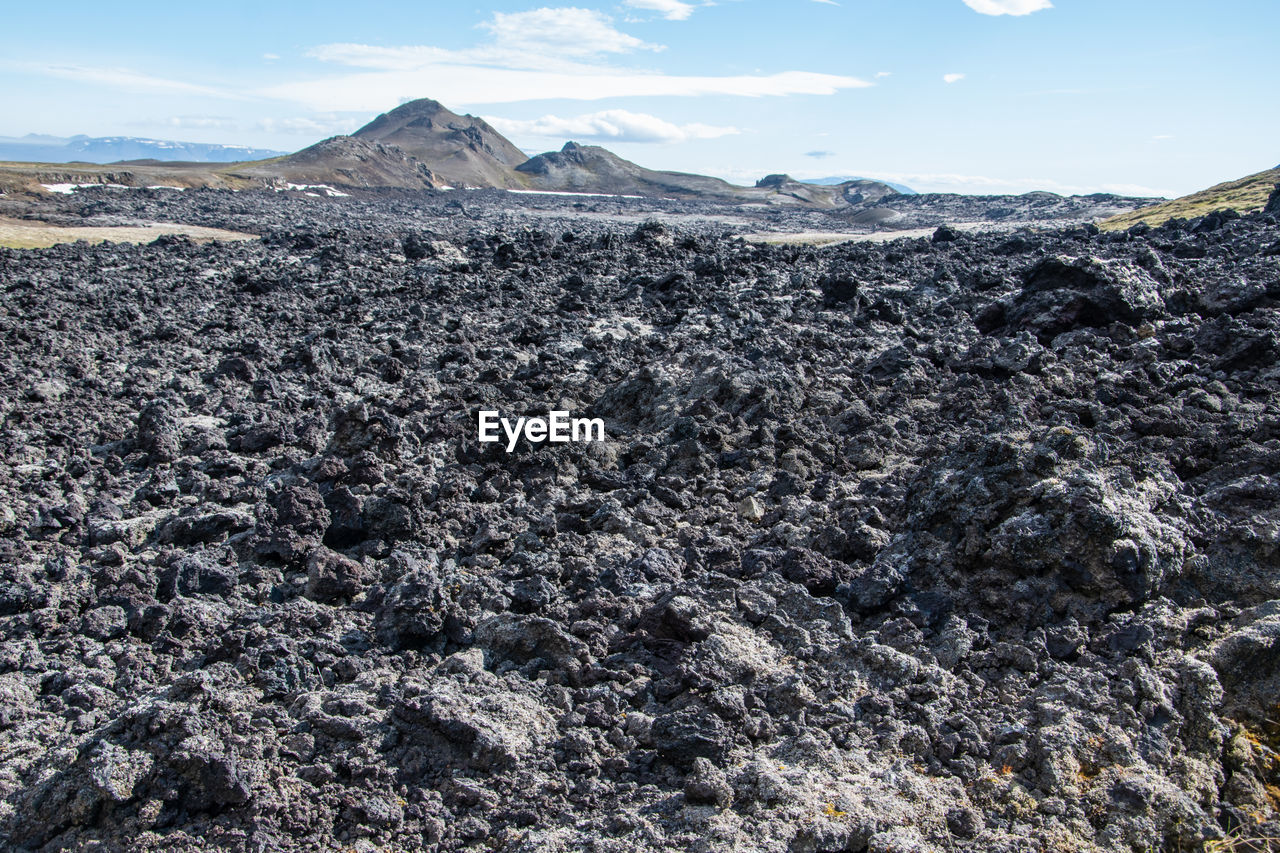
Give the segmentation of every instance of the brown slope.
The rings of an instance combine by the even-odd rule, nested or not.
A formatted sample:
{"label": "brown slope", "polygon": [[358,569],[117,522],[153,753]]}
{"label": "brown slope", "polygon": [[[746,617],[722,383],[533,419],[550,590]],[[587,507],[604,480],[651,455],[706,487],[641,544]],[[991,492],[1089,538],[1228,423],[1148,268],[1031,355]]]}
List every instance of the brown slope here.
{"label": "brown slope", "polygon": [[568,143],[559,151],[545,153],[531,159],[479,117],[456,114],[432,99],[417,99],[382,114],[349,136],[332,137],[293,154],[268,160],[220,166],[215,171],[219,181],[243,182],[248,185],[325,184],[343,188],[386,187],[406,188],[477,187],[697,199],[726,202],[834,208],[860,203],[868,192],[874,199],[893,192],[890,187],[869,181],[831,186],[807,184],[783,175],[772,175],[752,187],[737,186],[713,177],[643,168],[601,147]]}
{"label": "brown slope", "polygon": [[694,174],[646,169],[599,146],[586,146],[569,142],[559,151],[537,155],[517,167],[529,189],[724,201],[746,203],[835,207],[849,203],[843,196],[845,186],[821,186],[801,183],[783,175],[768,176],[753,187],[737,186],[717,178]]}
{"label": "brown slope", "polygon": [[424,163],[397,147],[345,136],[331,137],[289,156],[243,165],[227,172],[237,176],[274,182],[282,181],[297,184],[324,184],[339,187],[396,187],[414,189],[437,188],[446,182],[434,174]]}
{"label": "brown slope", "polygon": [[480,118],[468,115],[457,115],[432,99],[419,99],[404,104],[376,118],[353,134],[356,139],[393,145],[424,163],[444,182],[455,187],[486,187],[519,188],[524,185],[513,170],[528,159],[524,153]]}
{"label": "brown slope", "polygon": [[579,145],[569,141],[561,150],[537,155],[519,166],[517,170],[525,176],[528,188],[546,191],[588,192],[621,195],[638,195],[680,197],[714,197],[731,195],[736,188],[724,181],[706,176],[650,170],[624,159],[601,147]]}
{"label": "brown slope", "polygon": [[769,198],[770,203],[797,203],[823,208],[842,207],[876,201],[900,194],[889,185],[869,179],[857,179],[834,185],[819,185],[796,180],[785,174],[772,174],[756,182],[755,189],[771,190],[774,196]]}

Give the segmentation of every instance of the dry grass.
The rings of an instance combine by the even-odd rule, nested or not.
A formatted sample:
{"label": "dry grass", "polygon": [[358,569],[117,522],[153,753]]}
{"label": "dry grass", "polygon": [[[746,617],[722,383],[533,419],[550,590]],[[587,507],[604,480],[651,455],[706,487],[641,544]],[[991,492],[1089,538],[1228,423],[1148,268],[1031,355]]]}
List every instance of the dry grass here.
{"label": "dry grass", "polygon": [[1263,837],[1254,837],[1244,833],[1235,833],[1224,839],[1211,840],[1206,842],[1204,846],[1205,853],[1280,853],[1280,839]]}
{"label": "dry grass", "polygon": [[1140,222],[1156,227],[1174,218],[1191,218],[1205,215],[1215,210],[1229,208],[1243,214],[1261,210],[1265,205],[1270,194],[1280,179],[1280,169],[1273,169],[1237,180],[1224,183],[1190,195],[1116,216],[1098,224],[1102,230],[1124,230]]}
{"label": "dry grass", "polygon": [[138,226],[105,227],[55,226],[47,223],[0,218],[0,247],[22,249],[45,248],[59,244],[85,240],[91,243],[111,242],[116,243],[148,243],[165,234],[182,234],[198,241],[241,241],[258,239],[256,235],[219,229],[168,223],[150,223]]}
{"label": "dry grass", "polygon": [[203,187],[246,189],[263,186],[262,179],[237,174],[237,170],[243,166],[256,164],[224,163],[89,164],[85,163],[31,163],[0,161],[0,192],[21,194],[44,195],[41,184],[71,183],[95,184],[118,183],[133,187],[142,187],[162,185],[190,188]]}

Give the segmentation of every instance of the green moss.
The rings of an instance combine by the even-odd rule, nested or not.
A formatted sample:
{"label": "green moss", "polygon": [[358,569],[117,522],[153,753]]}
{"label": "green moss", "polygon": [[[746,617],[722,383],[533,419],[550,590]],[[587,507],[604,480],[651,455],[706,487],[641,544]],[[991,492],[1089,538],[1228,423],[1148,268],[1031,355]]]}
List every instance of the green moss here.
{"label": "green moss", "polygon": [[1280,180],[1280,169],[1273,169],[1237,180],[1224,183],[1184,197],[1122,214],[1099,223],[1100,229],[1113,231],[1124,230],[1140,222],[1156,227],[1175,218],[1187,219],[1202,216],[1218,209],[1232,209],[1242,214],[1256,212],[1264,207],[1272,191]]}

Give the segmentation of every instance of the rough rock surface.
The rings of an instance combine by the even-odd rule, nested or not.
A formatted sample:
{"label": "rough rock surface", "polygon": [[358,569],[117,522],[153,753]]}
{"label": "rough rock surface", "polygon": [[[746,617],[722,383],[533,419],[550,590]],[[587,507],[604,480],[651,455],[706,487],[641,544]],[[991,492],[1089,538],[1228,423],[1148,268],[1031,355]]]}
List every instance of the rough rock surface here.
{"label": "rough rock surface", "polygon": [[850,206],[838,208],[834,216],[853,225],[894,230],[941,226],[947,223],[980,222],[1022,224],[1047,224],[1073,219],[1090,222],[1128,213],[1161,200],[1133,198],[1104,193],[1072,196],[1040,191],[1014,195],[992,195],[984,196],[938,193],[871,195],[865,196],[855,191],[844,199]]}
{"label": "rough rock surface", "polygon": [[[65,203],[94,217],[169,212],[265,236],[260,243],[198,245],[170,237],[149,244],[0,252],[0,796],[0,847],[16,850],[997,851],[1198,849],[1207,839],[1280,837],[1280,395],[1280,231],[1273,216],[1220,217],[1101,235],[1093,228],[818,248],[750,246],[692,218],[673,226],[571,216],[519,217],[482,194],[415,207],[403,199],[320,206],[307,200],[210,193],[103,195]],[[564,409],[606,420],[607,443],[502,447],[475,441],[480,408],[518,415]]]}

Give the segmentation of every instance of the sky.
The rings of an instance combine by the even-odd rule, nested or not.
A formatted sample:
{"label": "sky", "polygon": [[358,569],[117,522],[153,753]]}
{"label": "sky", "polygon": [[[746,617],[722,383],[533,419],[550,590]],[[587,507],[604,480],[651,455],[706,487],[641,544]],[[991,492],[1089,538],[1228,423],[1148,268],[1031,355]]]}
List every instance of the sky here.
{"label": "sky", "polygon": [[4,13],[8,37],[0,54],[0,135],[122,135],[295,150],[331,135],[347,133],[410,98],[433,97],[455,111],[482,116],[529,154],[555,149],[568,140],[604,146],[647,167],[711,174],[744,184],[778,171],[805,179],[852,174],[902,182],[920,191],[1002,193],[1038,190],[1177,196],[1280,164],[1280,66],[1274,59],[1280,16],[1278,0],[655,0],[540,5],[536,2],[441,3],[424,0],[178,3],[62,2],[53,16],[45,6],[15,0]]}

